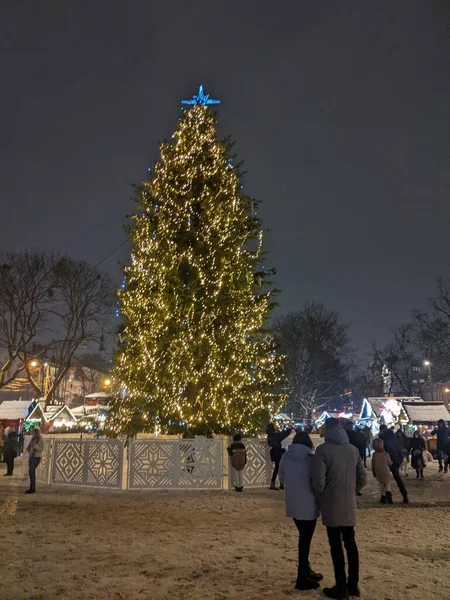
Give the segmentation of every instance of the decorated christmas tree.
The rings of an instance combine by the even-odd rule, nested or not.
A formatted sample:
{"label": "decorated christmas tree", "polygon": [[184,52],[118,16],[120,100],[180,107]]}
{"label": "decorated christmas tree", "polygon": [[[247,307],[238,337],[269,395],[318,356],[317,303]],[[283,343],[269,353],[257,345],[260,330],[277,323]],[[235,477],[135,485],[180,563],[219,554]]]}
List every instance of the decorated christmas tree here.
{"label": "decorated christmas tree", "polygon": [[129,230],[132,247],[130,264],[124,268],[125,282],[119,293],[120,312],[123,320],[120,336],[121,345],[114,374],[123,390],[113,401],[108,427],[112,434],[133,435],[140,431],[186,431],[192,433],[230,432],[238,428],[245,432],[257,431],[278,410],[283,400],[279,390],[282,364],[266,326],[273,303],[274,292],[270,280],[273,271],[263,268],[261,223],[257,215],[258,202],[243,194],[239,170],[232,162],[230,142],[218,140],[216,128],[217,116],[209,106],[219,102],[208,97],[200,86],[198,95],[186,102],[172,140],[160,145],[161,158],[154,168],[152,175],[138,187],[139,213],[134,215]]}

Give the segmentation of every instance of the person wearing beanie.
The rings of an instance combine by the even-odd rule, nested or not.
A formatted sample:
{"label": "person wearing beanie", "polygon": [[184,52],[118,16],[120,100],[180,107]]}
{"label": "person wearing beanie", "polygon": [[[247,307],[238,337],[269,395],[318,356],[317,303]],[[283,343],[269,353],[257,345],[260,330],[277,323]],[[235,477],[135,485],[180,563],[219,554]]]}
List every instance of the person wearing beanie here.
{"label": "person wearing beanie", "polygon": [[[326,597],[336,600],[347,600],[351,596],[360,597],[359,582],[359,555],[355,537],[356,511],[356,494],[366,485],[366,473],[358,449],[349,443],[348,436],[341,426],[339,420],[330,418],[326,420],[325,442],[318,447],[313,460],[312,479],[313,490],[319,504],[323,523],[327,528],[328,537],[335,576],[335,585],[330,588],[324,588],[323,592]],[[346,574],[344,553],[342,543],[345,545],[348,565],[348,579]]]}

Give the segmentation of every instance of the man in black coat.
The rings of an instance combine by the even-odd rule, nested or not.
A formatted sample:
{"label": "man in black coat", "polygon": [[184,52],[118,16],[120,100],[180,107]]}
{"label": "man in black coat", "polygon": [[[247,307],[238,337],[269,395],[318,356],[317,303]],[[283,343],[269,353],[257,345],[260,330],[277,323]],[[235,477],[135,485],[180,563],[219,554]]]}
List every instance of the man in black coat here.
{"label": "man in black coat", "polygon": [[438,422],[438,427],[434,429],[431,435],[437,435],[437,453],[439,465],[439,470],[441,473],[443,469],[446,474],[448,471],[448,457],[450,442],[450,433],[448,427],[446,427],[445,422],[442,418]]}
{"label": "man in black coat", "polygon": [[410,503],[409,502],[407,491],[399,471],[403,461],[402,453],[395,434],[392,429],[388,429],[386,425],[382,424],[380,428],[379,438],[383,440],[384,444],[384,448],[391,458],[392,464],[390,468],[393,476],[398,486],[399,490],[402,495],[404,504]]}
{"label": "man in black coat", "polygon": [[349,439],[350,444],[356,447],[364,464],[364,467],[366,467],[366,441],[365,437],[363,433],[359,428],[355,430],[352,421],[347,421],[344,425],[344,429],[346,432]]}

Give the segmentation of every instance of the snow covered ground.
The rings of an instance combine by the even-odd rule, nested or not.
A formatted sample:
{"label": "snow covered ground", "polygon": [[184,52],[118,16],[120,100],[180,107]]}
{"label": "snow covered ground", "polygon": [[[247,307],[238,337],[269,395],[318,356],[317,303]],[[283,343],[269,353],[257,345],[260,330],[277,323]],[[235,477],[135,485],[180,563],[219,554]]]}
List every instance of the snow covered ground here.
{"label": "snow covered ground", "polygon": [[[321,592],[293,592],[296,569],[296,529],[285,517],[282,491],[252,490],[239,495],[233,492],[109,492],[41,486],[34,496],[23,495],[27,485],[21,478],[1,478],[5,466],[0,464],[0,600],[88,599],[105,600],[216,600],[241,598],[245,600],[301,598],[305,600],[323,598]],[[380,506],[373,477],[359,500],[357,536],[361,555],[361,589],[364,600],[450,600],[450,477],[438,474],[436,465],[427,466],[425,481],[418,481],[410,474],[406,481],[412,504],[403,507],[395,487],[393,507]],[[311,561],[313,568],[325,574],[325,585],[334,583],[324,527],[320,525],[313,540]]]}

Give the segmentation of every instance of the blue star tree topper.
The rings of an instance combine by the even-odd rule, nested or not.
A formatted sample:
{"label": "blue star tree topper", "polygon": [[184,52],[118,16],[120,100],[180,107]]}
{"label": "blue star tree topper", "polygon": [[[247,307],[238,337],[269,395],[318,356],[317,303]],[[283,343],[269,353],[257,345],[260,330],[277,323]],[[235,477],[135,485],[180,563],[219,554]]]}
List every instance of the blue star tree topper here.
{"label": "blue star tree topper", "polygon": [[193,95],[192,99],[188,100],[182,100],[180,104],[189,105],[203,105],[201,106],[221,104],[221,100],[212,99],[209,94],[204,93],[203,85],[199,85],[198,95]]}

